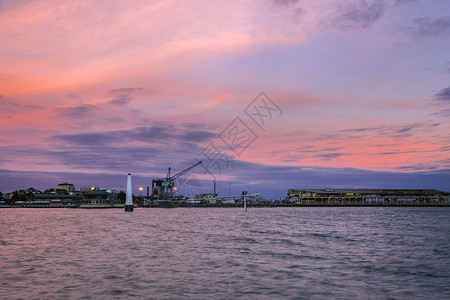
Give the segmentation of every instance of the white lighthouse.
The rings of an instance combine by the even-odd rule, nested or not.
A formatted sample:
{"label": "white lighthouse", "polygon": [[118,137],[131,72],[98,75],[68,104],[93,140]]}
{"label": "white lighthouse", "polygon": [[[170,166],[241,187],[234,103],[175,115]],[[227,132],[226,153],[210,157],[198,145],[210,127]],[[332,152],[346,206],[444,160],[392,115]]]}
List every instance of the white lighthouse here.
{"label": "white lighthouse", "polygon": [[133,211],[133,203],[132,188],[131,177],[131,173],[129,173],[127,179],[127,183],[126,198],[125,207],[125,211]]}

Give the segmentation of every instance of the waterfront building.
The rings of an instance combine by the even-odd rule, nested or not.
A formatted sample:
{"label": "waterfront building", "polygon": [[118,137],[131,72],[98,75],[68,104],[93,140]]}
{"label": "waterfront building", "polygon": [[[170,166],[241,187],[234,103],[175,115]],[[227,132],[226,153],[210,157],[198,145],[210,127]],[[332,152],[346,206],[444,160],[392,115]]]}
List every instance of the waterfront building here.
{"label": "waterfront building", "polygon": [[36,194],[41,194],[42,192],[42,191],[35,189],[32,187],[31,187],[27,189],[26,192]]}
{"label": "waterfront building", "polygon": [[44,192],[44,194],[49,194],[66,195],[70,193],[66,190],[67,189],[50,188],[51,189],[46,189]]}
{"label": "waterfront building", "polygon": [[74,185],[66,182],[64,183],[58,184],[57,189],[66,190],[68,194],[69,193],[74,192],[75,190],[75,189]]}
{"label": "waterfront building", "polygon": [[198,194],[195,196],[195,200],[199,200],[201,202],[199,203],[216,204],[217,202],[217,196],[219,195],[212,193],[209,193],[205,194]]}
{"label": "waterfront building", "polygon": [[46,203],[52,207],[75,207],[79,205],[83,198],[84,197],[80,195],[76,195],[72,193],[71,195],[65,194],[35,194],[34,201],[25,203],[24,202],[23,206],[30,207],[37,205],[41,205]]}
{"label": "waterfront building", "polygon": [[367,204],[371,203],[386,204],[449,204],[450,200],[450,193],[440,191],[432,189],[338,189],[328,188],[326,189],[288,189],[287,194],[286,201],[291,203],[302,204]]}
{"label": "waterfront building", "polygon": [[80,208],[101,208],[116,207],[120,204],[116,193],[114,192],[110,193],[106,190],[95,189],[93,190],[91,189],[82,193],[84,197],[81,201]]}
{"label": "waterfront building", "polygon": [[101,190],[97,187],[93,186],[88,186],[86,187],[82,187],[80,188],[80,192],[84,193],[82,192],[94,191]]}

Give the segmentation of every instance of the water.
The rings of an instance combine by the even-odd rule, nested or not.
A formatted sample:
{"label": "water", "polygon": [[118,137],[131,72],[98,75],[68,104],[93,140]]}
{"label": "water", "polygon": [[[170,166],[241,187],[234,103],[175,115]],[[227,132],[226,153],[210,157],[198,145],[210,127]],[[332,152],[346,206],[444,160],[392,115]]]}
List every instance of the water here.
{"label": "water", "polygon": [[251,208],[245,213],[242,208],[213,208],[137,209],[129,214],[120,209],[88,210],[76,209],[0,209],[0,299],[292,299],[412,299],[417,298],[450,299],[450,208],[357,208],[324,207],[320,208]]}

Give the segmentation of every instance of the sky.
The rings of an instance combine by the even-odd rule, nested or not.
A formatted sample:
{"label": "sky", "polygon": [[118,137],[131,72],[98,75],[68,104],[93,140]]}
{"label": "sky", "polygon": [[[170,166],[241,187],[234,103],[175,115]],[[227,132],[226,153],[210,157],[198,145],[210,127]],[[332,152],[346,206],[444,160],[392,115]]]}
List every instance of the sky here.
{"label": "sky", "polygon": [[178,179],[179,194],[212,193],[214,179],[220,195],[263,192],[266,199],[284,198],[289,188],[427,188],[450,191],[450,4],[447,0],[307,0],[185,1],[56,1],[0,0],[0,161],[0,191],[5,192],[32,187],[41,190],[54,187],[63,182],[73,183],[77,189],[87,186],[125,190],[127,173],[132,173],[134,191],[151,184],[152,178],[164,178],[170,166],[172,175],[200,161],[204,162]]}

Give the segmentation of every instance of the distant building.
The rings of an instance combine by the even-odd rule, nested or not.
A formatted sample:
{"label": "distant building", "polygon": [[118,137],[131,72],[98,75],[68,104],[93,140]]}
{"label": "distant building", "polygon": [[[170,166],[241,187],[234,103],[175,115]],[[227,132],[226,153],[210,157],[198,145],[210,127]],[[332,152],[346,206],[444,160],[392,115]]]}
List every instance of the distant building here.
{"label": "distant building", "polygon": [[59,194],[54,193],[52,194],[36,194],[34,197],[34,203],[29,204],[31,205],[38,204],[44,205],[42,204],[48,203],[46,204],[53,206],[51,207],[64,206],[64,207],[71,206],[78,206],[83,198],[81,195],[77,195]]}
{"label": "distant building", "polygon": [[163,187],[163,183],[164,181],[160,179],[152,179],[152,196],[151,194],[152,199],[162,199],[165,197],[167,197],[167,195],[163,193],[164,188]]}
{"label": "distant building", "polygon": [[38,194],[43,193],[39,190],[32,188],[34,187],[29,187],[31,188],[27,189],[28,194],[29,193]]}
{"label": "distant building", "polygon": [[98,190],[91,190],[83,192],[84,197],[85,198],[81,201],[83,205],[96,204],[109,204],[118,203],[117,193],[113,192],[111,192],[111,193],[106,190],[102,190],[96,189]]}
{"label": "distant building", "polygon": [[374,203],[372,202],[389,203],[448,203],[450,193],[440,191],[432,189],[336,189],[329,188],[325,189],[288,189],[286,200],[291,202],[300,203]]}
{"label": "distant building", "polygon": [[82,187],[80,188],[80,192],[84,193],[82,192],[96,191],[101,190],[97,187],[92,186],[88,186],[86,187]]}
{"label": "distant building", "polygon": [[66,195],[70,193],[65,189],[61,189],[49,188],[51,189],[46,189],[44,192],[44,194],[49,194]]}
{"label": "distant building", "polygon": [[58,184],[57,189],[65,190],[69,193],[76,191],[75,190],[75,188],[73,184],[67,183],[60,183],[62,184]]}
{"label": "distant building", "polygon": [[209,204],[216,204],[217,202],[217,196],[219,195],[211,193],[206,193],[208,194],[197,194],[195,197],[196,200],[200,200],[202,202]]}

